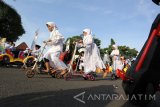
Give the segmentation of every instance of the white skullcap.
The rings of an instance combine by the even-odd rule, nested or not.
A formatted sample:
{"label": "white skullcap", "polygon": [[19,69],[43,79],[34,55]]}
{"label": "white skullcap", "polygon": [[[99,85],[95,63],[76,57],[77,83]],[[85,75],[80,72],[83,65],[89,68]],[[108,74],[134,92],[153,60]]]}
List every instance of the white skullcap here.
{"label": "white skullcap", "polygon": [[117,45],[116,46],[115,44],[111,46],[114,47],[116,49],[118,49]]}

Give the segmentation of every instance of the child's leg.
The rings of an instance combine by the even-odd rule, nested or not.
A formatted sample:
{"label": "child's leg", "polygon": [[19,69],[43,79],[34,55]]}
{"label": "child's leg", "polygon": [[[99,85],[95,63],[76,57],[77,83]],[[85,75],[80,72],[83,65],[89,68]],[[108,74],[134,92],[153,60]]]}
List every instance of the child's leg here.
{"label": "child's leg", "polygon": [[67,66],[63,63],[65,62],[63,62],[59,59],[60,53],[61,52],[55,52],[51,54],[51,67],[54,68],[51,72],[54,73],[58,70],[61,71],[60,75],[64,75],[67,71],[66,68],[67,70]]}
{"label": "child's leg", "polygon": [[104,71],[103,76],[103,78],[107,77],[107,73],[108,74],[106,70],[102,70]]}
{"label": "child's leg", "polygon": [[44,57],[45,63],[46,70],[42,70],[45,72],[49,72],[50,69],[49,60],[45,58]]}
{"label": "child's leg", "polygon": [[63,70],[61,70],[61,75],[65,75],[63,74],[67,73],[67,70],[65,69]]}

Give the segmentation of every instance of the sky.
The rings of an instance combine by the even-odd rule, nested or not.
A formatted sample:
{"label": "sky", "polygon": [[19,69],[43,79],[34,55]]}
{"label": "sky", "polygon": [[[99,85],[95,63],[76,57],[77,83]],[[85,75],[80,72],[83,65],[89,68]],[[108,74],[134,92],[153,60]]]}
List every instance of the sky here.
{"label": "sky", "polygon": [[110,39],[113,38],[117,45],[125,45],[134,48],[136,48],[139,52],[147,38],[152,24],[154,20],[160,11],[160,6],[155,5],[151,0],[15,0],[5,0],[5,2],[17,10],[17,11],[21,16],[22,20],[22,24],[26,32],[16,43],[17,45],[24,41],[30,46],[33,40],[34,35],[36,30],[39,29],[39,33],[38,37],[37,44],[41,45],[43,41],[49,39],[49,33],[45,25],[47,21],[52,21],[56,23],[60,31],[66,39],[73,36],[82,34],[83,29],[88,28],[92,29],[92,34],[97,38],[101,40],[101,48],[107,48],[110,43]]}

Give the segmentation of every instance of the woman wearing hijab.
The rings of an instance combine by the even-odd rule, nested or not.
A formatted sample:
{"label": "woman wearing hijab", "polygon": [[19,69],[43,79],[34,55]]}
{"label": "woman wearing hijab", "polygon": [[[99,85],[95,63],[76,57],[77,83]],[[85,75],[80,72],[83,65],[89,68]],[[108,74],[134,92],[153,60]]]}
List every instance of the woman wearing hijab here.
{"label": "woman wearing hijab", "polygon": [[85,73],[84,77],[85,76],[90,73],[93,72],[95,72],[97,67],[98,68],[99,68],[103,70],[105,69],[105,66],[100,56],[100,53],[98,48],[96,44],[94,43],[93,38],[91,34],[91,30],[89,29],[85,29],[84,28],[83,33],[84,37],[82,42],[81,40],[80,43],[82,43],[85,48],[84,55],[84,75]]}
{"label": "woman wearing hijab", "polygon": [[61,51],[62,53],[63,48],[63,44],[64,38],[59,32],[55,23],[53,22],[47,22],[46,25],[50,33],[50,36],[48,41],[44,41],[44,43],[48,44],[46,45],[50,47],[49,49],[44,55],[45,62],[46,68],[45,72],[49,72],[50,68],[50,66],[54,68],[53,72],[52,73],[56,71],[57,69],[62,70],[61,75],[65,74],[66,72],[67,67],[59,58]]}
{"label": "woman wearing hijab", "polygon": [[112,77],[115,78],[115,72],[118,66],[117,63],[119,59],[119,51],[117,46],[115,45],[112,46],[113,49],[110,55],[112,57],[112,61],[113,73]]}

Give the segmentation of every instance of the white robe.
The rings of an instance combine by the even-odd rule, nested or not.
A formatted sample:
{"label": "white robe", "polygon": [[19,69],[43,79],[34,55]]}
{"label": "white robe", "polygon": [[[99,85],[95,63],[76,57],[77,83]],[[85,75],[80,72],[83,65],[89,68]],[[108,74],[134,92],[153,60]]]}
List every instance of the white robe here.
{"label": "white robe", "polygon": [[63,62],[59,59],[60,53],[61,53],[63,49],[63,45],[64,37],[60,34],[58,30],[54,30],[50,33],[50,38],[48,39],[52,41],[51,42],[47,42],[47,45],[50,46],[50,47],[46,53],[44,54],[44,58],[48,59],[51,67],[53,67],[55,69],[67,69],[67,66],[63,63],[65,62]]}
{"label": "white robe", "polygon": [[104,54],[103,61],[104,64],[107,64],[111,62],[108,54]]}
{"label": "white robe", "polygon": [[38,57],[41,52],[41,49],[37,49],[36,51],[36,49],[32,51],[31,55],[36,56],[34,57]]}
{"label": "white robe", "polygon": [[110,56],[112,56],[112,66],[114,71],[113,72],[117,69],[118,69],[118,65],[119,57],[119,51],[120,50],[116,49],[111,52]]}
{"label": "white robe", "polygon": [[90,35],[86,35],[88,36],[84,36],[83,41],[84,47],[85,45],[84,60],[84,70],[85,74],[87,74],[91,72],[95,72],[97,67],[101,69],[105,69],[105,66],[100,56],[100,53],[98,48],[96,44],[94,43],[93,42],[93,37]]}
{"label": "white robe", "polygon": [[82,70],[82,67],[84,67],[84,57],[83,55],[80,59],[79,69]]}

